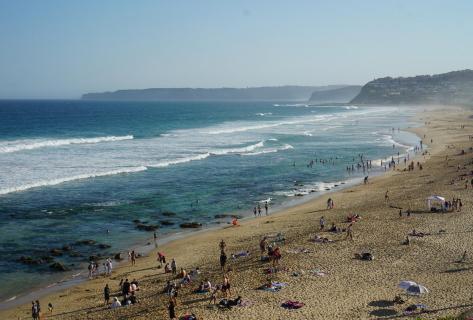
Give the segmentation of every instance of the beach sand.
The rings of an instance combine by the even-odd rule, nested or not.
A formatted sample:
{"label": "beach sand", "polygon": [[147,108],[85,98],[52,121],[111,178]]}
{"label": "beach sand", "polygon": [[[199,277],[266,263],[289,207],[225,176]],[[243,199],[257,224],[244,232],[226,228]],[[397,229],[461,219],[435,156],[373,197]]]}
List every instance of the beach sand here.
{"label": "beach sand", "polygon": [[[270,216],[247,220],[238,227],[229,227],[196,234],[163,245],[159,250],[165,253],[167,260],[176,259],[178,268],[183,267],[189,271],[198,266],[202,272],[201,279],[208,278],[213,283],[221,283],[223,274],[219,266],[219,241],[225,239],[227,246],[229,276],[232,287],[231,297],[241,296],[251,302],[250,306],[222,310],[209,304],[209,294],[196,294],[191,292],[198,287],[198,280],[180,290],[176,310],[178,316],[194,313],[198,319],[356,319],[402,317],[402,311],[411,303],[423,303],[435,312],[422,315],[422,319],[435,319],[441,316],[454,315],[473,307],[470,281],[473,269],[473,242],[472,187],[470,183],[467,190],[461,176],[467,174],[471,181],[473,152],[469,149],[473,144],[468,135],[473,133],[473,111],[450,107],[419,113],[418,118],[427,125],[413,130],[429,145],[429,155],[419,155],[415,161],[422,161],[423,170],[403,171],[404,163],[399,164],[396,171],[374,178],[366,185],[359,185],[326,195]],[[149,256],[138,259],[134,268],[128,262],[115,270],[111,278],[100,277],[41,298],[44,319],[168,319],[167,310],[168,298],[162,292],[166,281],[172,278],[157,267],[155,250]],[[269,277],[262,271],[271,264],[260,261],[259,242],[262,236],[280,232],[285,235],[286,242],[280,246],[282,255],[280,265],[284,270],[270,276],[273,280],[289,284],[277,293],[257,290]],[[118,295],[119,280],[137,278],[140,284],[139,304],[112,310],[103,306],[103,287],[107,282]],[[462,212],[432,213],[427,211],[426,198],[431,195],[440,195],[450,200],[454,197],[462,198],[463,206]],[[327,228],[333,222],[346,229],[345,217],[351,213],[361,214],[362,219],[353,225],[354,241],[346,240],[346,234],[319,233],[319,218],[324,215]],[[392,302],[394,297],[403,293],[398,287],[400,280],[413,280],[427,287],[430,292],[420,297],[410,297],[406,303],[399,305]],[[30,304],[0,311],[0,319],[30,319]],[[305,306],[296,310],[285,310],[280,304],[287,299],[304,302]],[[400,244],[413,229],[432,234],[424,237],[412,237],[410,245]],[[368,249],[374,256],[374,261],[355,260],[354,255]],[[334,243],[313,243],[308,239],[316,233],[334,240]],[[229,255],[242,250],[251,250],[251,257],[232,260]],[[413,214],[409,217],[399,218],[399,210],[393,207],[411,208]],[[335,209],[326,210],[326,202],[329,197],[335,201]],[[55,307],[53,314],[48,316],[47,305],[50,301]],[[465,250],[469,252],[465,262],[457,263]],[[310,270],[322,270],[326,276],[313,275]],[[300,249],[308,249],[308,253],[296,253]],[[389,189],[389,202],[384,196]],[[301,276],[293,276],[292,272],[300,272]],[[462,148],[467,152],[460,156]],[[217,302],[223,297],[219,294]]]}

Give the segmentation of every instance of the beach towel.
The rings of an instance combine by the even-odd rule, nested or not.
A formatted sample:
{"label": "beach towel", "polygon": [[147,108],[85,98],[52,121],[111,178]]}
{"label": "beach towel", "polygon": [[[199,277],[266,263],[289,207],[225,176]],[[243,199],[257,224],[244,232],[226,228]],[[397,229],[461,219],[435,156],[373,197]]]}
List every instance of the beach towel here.
{"label": "beach towel", "polygon": [[268,285],[263,285],[258,289],[271,292],[276,292],[280,290],[284,287],[287,286],[287,283],[277,282],[272,282],[270,287],[266,286]]}
{"label": "beach towel", "polygon": [[296,249],[290,249],[284,250],[288,253],[298,254],[301,253],[308,253],[312,252],[308,249],[304,248],[300,248]]}
{"label": "beach towel", "polygon": [[281,304],[282,307],[288,309],[298,309],[304,306],[305,304],[301,302],[297,301],[287,300]]}
{"label": "beach towel", "polygon": [[243,257],[247,257],[251,254],[249,252],[245,251],[241,251],[232,255],[232,258],[236,259],[237,258]]}
{"label": "beach towel", "polygon": [[328,274],[318,269],[314,269],[309,271],[312,275],[323,277],[324,277]]}

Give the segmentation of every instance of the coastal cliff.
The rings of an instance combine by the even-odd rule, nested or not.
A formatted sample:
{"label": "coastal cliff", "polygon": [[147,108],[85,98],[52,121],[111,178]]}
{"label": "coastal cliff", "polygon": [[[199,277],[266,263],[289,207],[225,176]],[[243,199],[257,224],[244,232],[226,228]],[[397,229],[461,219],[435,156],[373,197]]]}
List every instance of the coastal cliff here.
{"label": "coastal cliff", "polygon": [[431,75],[423,75],[412,77],[400,77],[396,78],[388,77],[376,79],[363,86],[360,92],[350,103],[359,104],[410,105],[408,104],[417,105],[421,104],[428,105],[436,105],[440,104],[453,105],[473,105],[473,70],[460,70],[441,74]]}
{"label": "coastal cliff", "polygon": [[140,89],[118,90],[113,92],[87,93],[83,95],[81,99],[86,100],[114,100],[137,101],[234,101],[272,101],[307,101],[314,91],[320,91],[336,89],[344,86],[338,85],[331,85],[327,86],[290,86],[268,87],[230,88],[160,88]]}
{"label": "coastal cliff", "polygon": [[358,85],[347,86],[328,90],[324,90],[314,91],[311,96],[309,100],[310,103],[315,103],[319,104],[326,103],[347,103],[351,101],[355,97],[359,94],[362,87]]}

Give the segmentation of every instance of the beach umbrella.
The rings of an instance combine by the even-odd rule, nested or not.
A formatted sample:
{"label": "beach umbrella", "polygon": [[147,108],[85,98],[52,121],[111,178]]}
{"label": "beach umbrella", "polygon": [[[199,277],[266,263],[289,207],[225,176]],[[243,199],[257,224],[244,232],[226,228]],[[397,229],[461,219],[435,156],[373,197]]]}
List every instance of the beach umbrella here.
{"label": "beach umbrella", "polygon": [[418,296],[422,294],[427,293],[429,292],[427,288],[419,284],[415,284],[415,285],[410,286],[406,289],[406,293],[410,295],[414,295]]}
{"label": "beach umbrella", "polygon": [[399,283],[398,287],[404,290],[406,290],[411,286],[417,285],[417,283],[413,281],[404,280]]}

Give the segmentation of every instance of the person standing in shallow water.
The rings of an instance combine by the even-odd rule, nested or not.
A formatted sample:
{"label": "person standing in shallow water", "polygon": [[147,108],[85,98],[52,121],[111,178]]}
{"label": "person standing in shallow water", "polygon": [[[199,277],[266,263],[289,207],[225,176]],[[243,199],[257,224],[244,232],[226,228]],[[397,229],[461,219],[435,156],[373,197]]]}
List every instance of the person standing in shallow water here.
{"label": "person standing in shallow water", "polygon": [[261,207],[259,203],[258,202],[257,208],[258,212],[258,216],[261,216]]}
{"label": "person standing in shallow water", "polygon": [[268,201],[265,201],[265,213],[267,217],[268,214]]}

